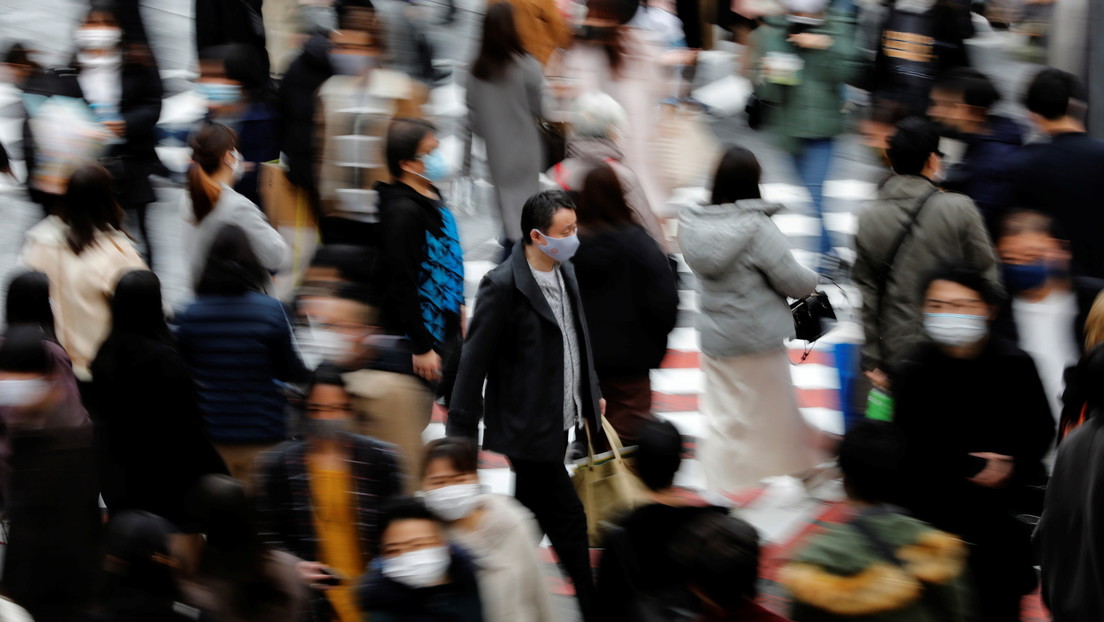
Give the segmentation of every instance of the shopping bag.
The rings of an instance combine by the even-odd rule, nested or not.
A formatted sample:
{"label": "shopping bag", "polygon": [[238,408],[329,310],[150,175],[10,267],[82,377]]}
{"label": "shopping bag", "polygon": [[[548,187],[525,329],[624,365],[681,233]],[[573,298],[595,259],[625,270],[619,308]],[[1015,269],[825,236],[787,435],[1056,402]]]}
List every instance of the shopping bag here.
{"label": "shopping bag", "polygon": [[604,527],[632,509],[647,502],[647,489],[631,470],[628,455],[635,448],[624,448],[613,427],[605,417],[601,416],[602,428],[612,450],[607,452],[595,455],[590,421],[585,423],[587,439],[588,457],[576,460],[576,469],[572,477],[574,486],[583,504],[586,515],[588,536],[591,548],[600,546]]}

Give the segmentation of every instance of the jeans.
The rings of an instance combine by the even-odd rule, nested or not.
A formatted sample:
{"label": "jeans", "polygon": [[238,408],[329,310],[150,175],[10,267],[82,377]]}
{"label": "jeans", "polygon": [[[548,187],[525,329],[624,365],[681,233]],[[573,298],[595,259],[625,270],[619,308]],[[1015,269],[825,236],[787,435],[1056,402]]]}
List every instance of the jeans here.
{"label": "jeans", "polygon": [[794,165],[801,181],[811,195],[814,214],[820,224],[820,238],[816,250],[823,255],[832,251],[832,242],[830,234],[825,224],[823,207],[824,203],[823,189],[830,167],[834,150],[834,138],[820,138],[812,139],[798,138],[798,149],[792,156]]}

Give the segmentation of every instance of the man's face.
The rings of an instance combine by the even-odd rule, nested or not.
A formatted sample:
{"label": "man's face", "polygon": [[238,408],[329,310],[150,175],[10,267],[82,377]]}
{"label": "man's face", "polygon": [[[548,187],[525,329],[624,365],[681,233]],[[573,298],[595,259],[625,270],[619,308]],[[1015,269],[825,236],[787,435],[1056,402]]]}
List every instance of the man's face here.
{"label": "man's face", "polygon": [[952,281],[936,280],[929,287],[925,298],[923,312],[928,313],[937,313],[982,316],[991,317],[991,309],[978,292],[968,287]]}
{"label": "man's face", "polygon": [[1005,235],[997,242],[997,251],[1002,263],[1017,265],[1026,265],[1035,263],[1039,261],[1049,261],[1061,259],[1062,249],[1060,243],[1048,234],[1041,232],[1030,231],[1011,235]]}
{"label": "man's face", "polygon": [[340,359],[330,361],[344,367],[352,368],[359,367],[372,353],[368,342],[371,336],[376,333],[376,327],[369,323],[370,308],[358,302],[339,298],[316,298],[304,302],[302,310],[312,331],[319,331],[332,333],[342,345]]}
{"label": "man's face", "polygon": [[556,238],[565,238],[574,235],[577,231],[577,219],[575,209],[570,209],[562,208],[556,210],[553,216],[552,223],[549,227],[546,236]]}
{"label": "man's face", "polygon": [[437,149],[439,145],[439,141],[434,133],[429,133],[420,141],[418,149],[415,159],[406,161],[405,166],[406,171],[422,177],[426,176],[426,166],[421,158],[431,153]]}
{"label": "man's face", "polygon": [[951,130],[957,133],[969,133],[975,129],[977,123],[984,120],[984,114],[975,107],[965,103],[961,92],[955,92],[936,88],[931,91],[928,113],[929,118],[946,130]]}
{"label": "man's face", "polygon": [[381,550],[384,558],[392,558],[403,554],[421,550],[446,546],[446,541],[439,525],[433,521],[418,519],[409,519],[392,522],[382,535]]}

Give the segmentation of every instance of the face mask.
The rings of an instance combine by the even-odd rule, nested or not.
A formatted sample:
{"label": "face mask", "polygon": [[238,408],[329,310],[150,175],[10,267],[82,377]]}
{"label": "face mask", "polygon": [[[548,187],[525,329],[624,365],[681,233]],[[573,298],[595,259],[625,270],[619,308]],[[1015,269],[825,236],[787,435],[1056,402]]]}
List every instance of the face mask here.
{"label": "face mask", "polygon": [[370,56],[360,54],[338,53],[334,52],[329,55],[331,66],[335,75],[354,76],[360,76],[365,74],[374,64],[374,59]]}
{"label": "face mask", "polygon": [[451,169],[438,148],[430,153],[422,155],[418,159],[425,165],[425,173],[420,176],[431,182],[438,182],[448,178]]}
{"label": "face mask", "polygon": [[946,313],[926,313],[924,322],[925,330],[937,344],[955,347],[971,345],[978,342],[988,335],[988,318],[984,316]]}
{"label": "face mask", "polygon": [[1033,290],[1043,285],[1049,276],[1048,268],[1045,262],[1040,260],[1030,264],[1003,264],[1004,282],[1012,292],[1021,292]]}
{"label": "face mask", "polygon": [[122,55],[117,53],[93,54],[81,52],[77,56],[77,60],[82,67],[91,69],[112,68],[121,66],[122,62]]}
{"label": "face mask", "polygon": [[310,419],[306,430],[311,437],[320,440],[330,441],[336,439],[342,435],[351,433],[353,427],[351,419]]}
{"label": "face mask", "polygon": [[416,589],[442,584],[446,578],[446,574],[451,563],[449,552],[446,547],[436,547],[405,553],[392,558],[385,559],[383,563],[383,575],[395,581]]}
{"label": "face mask", "polygon": [[423,495],[426,504],[429,510],[443,521],[452,522],[468,516],[475,508],[480,496],[484,494],[486,488],[479,484],[461,484],[446,486],[435,490],[425,491]]}
{"label": "face mask", "polygon": [[82,49],[91,49],[100,50],[113,48],[120,44],[122,34],[121,29],[115,28],[81,28],[75,31],[73,38],[76,45]]}
{"label": "face mask", "polygon": [[[540,250],[553,259],[560,262],[566,262],[572,258],[580,246],[580,242],[576,234],[562,238],[556,238],[541,234],[542,237],[547,241],[547,245],[536,245]],[[541,233],[536,229],[532,230]]]}
{"label": "face mask", "polygon": [[244,160],[239,151],[235,150],[231,153],[234,161],[230,164],[233,177],[234,184],[241,180],[245,173]]}
{"label": "face mask", "polygon": [[340,365],[348,361],[352,356],[353,343],[346,335],[336,331],[319,328],[312,326],[296,328],[296,337],[304,363],[310,368],[314,368],[323,362],[331,362]]}
{"label": "face mask", "polygon": [[211,104],[227,105],[238,103],[241,99],[241,86],[237,84],[202,82],[197,82],[195,85],[197,94],[206,101]]}
{"label": "face mask", "polygon": [[43,400],[51,389],[51,383],[44,378],[33,378],[35,379],[4,380],[0,382],[0,407],[23,407],[35,405]]}

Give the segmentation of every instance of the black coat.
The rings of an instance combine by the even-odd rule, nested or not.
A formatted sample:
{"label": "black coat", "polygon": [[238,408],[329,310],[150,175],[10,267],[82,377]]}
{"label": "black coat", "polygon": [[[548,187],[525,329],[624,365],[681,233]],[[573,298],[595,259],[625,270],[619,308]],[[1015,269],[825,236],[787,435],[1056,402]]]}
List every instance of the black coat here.
{"label": "black coat", "polygon": [[658,368],[666,352],[667,336],[676,324],[678,312],[678,293],[676,276],[667,258],[653,239],[638,225],[630,224],[616,228],[599,230],[589,235],[580,235],[582,243],[572,262],[575,270],[591,336],[596,369],[600,377],[646,375],[650,369]]}
{"label": "black coat", "polygon": [[[447,434],[476,438],[479,419],[485,419],[484,448],[513,457],[533,461],[562,461],[566,449],[563,425],[564,399],[564,358],[562,334],[551,309],[527,262],[524,245],[518,244],[510,258],[483,277],[463,349],[447,422]],[[582,301],[573,267],[567,262],[559,266],[571,303],[578,339],[582,369],[582,416],[593,423],[598,419],[600,393]],[[485,406],[483,387],[486,379]]]}
{"label": "black coat", "polygon": [[305,43],[299,56],[291,63],[282,80],[279,89],[280,115],[283,121],[281,148],[288,165],[288,178],[292,183],[308,192],[314,209],[319,210],[316,165],[317,150],[315,113],[317,102],[317,91],[334,73],[328,56],[332,46],[326,35],[315,35]]}
{"label": "black coat", "polygon": [[195,386],[182,358],[169,344],[138,336],[111,336],[101,348],[91,367],[94,375],[92,411],[104,501],[113,515],[127,509],[145,510],[163,517],[184,529],[195,528],[187,507],[190,492],[201,477],[209,473],[228,474],[226,466],[205,434]]}

